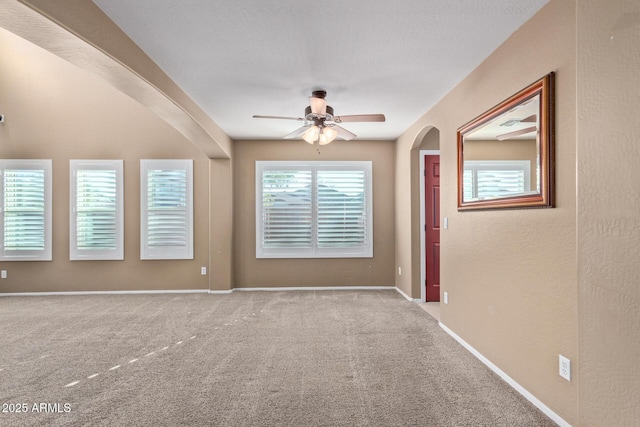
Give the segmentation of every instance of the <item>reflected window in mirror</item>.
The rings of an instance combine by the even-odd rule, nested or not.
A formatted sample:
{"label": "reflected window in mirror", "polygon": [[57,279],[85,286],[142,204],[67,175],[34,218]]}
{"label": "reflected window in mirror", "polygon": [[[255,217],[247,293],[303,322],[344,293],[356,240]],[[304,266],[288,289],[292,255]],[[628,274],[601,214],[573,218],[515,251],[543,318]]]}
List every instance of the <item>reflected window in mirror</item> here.
{"label": "reflected window in mirror", "polygon": [[464,189],[463,200],[470,201],[490,199],[531,193],[532,180],[531,173],[531,160],[502,160],[494,161],[470,160],[465,162],[464,169]]}
{"label": "reflected window in mirror", "polygon": [[458,130],[458,210],[535,207],[553,207],[553,72],[544,77],[478,117]]}

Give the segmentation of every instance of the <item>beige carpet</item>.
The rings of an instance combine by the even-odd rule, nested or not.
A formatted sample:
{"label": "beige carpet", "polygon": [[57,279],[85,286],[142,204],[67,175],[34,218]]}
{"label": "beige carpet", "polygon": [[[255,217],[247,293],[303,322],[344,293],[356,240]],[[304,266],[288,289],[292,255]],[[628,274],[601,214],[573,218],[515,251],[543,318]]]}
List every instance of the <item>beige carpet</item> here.
{"label": "beige carpet", "polygon": [[0,402],[8,412],[0,412],[0,426],[86,425],[133,426],[550,426],[554,424],[441,330],[433,318],[394,291],[299,291],[291,292],[238,292],[228,295],[183,294],[179,295],[114,295],[0,298]]}

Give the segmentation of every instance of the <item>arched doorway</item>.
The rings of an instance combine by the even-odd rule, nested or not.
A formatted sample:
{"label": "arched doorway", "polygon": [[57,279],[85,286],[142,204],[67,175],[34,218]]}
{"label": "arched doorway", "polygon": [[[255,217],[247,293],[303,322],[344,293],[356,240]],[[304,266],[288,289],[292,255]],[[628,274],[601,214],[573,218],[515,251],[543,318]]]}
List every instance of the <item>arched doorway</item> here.
{"label": "arched doorway", "polygon": [[414,263],[419,264],[419,276],[420,302],[436,302],[440,300],[439,276],[440,256],[440,214],[440,192],[439,179],[440,133],[437,128],[429,126],[424,128],[416,137],[412,146],[411,160],[412,164],[412,194],[412,200],[420,201],[412,208],[412,218],[416,218],[412,225],[412,239],[419,240],[413,247],[412,259]]}

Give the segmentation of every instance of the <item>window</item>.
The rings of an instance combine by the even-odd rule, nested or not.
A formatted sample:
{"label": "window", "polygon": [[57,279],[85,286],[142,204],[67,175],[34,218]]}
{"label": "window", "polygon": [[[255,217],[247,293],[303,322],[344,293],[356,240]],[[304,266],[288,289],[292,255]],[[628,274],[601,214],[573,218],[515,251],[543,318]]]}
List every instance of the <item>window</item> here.
{"label": "window", "polygon": [[256,169],[256,257],[261,258],[298,258],[373,257],[372,178],[372,162],[287,162],[257,161]]}
{"label": "window", "polygon": [[497,161],[465,160],[464,165],[464,189],[463,200],[467,201],[482,200],[486,198],[507,197],[526,193],[530,191],[530,161],[526,160],[515,160]]}
{"label": "window", "polygon": [[122,260],[124,256],[123,251],[123,160],[70,160],[70,260]]}
{"label": "window", "polygon": [[0,160],[1,182],[1,221],[2,227],[0,261],[48,261],[52,260],[51,249],[51,220],[52,160]]}
{"label": "window", "polygon": [[141,259],[193,259],[193,164],[192,160],[141,160]]}

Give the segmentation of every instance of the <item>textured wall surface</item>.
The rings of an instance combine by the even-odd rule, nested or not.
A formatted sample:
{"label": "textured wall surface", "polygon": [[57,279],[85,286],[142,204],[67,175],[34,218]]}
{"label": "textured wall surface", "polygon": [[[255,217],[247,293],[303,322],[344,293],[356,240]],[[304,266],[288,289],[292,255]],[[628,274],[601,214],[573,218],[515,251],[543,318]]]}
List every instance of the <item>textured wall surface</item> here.
{"label": "textured wall surface", "polygon": [[640,121],[640,4],[635,0],[617,0],[612,2],[578,1],[578,199],[578,262],[580,323],[579,332],[579,424],[585,426],[640,426],[640,263],[638,257],[640,250]]}
{"label": "textured wall surface", "polygon": [[[576,262],[575,69],[575,1],[557,0],[547,4],[398,140],[396,154],[396,228],[397,264],[403,267],[403,276],[397,277],[397,286],[415,298],[420,298],[420,289],[415,284],[416,269],[404,268],[420,261],[411,238],[419,234],[419,227],[409,221],[412,212],[419,210],[418,197],[408,192],[420,178],[415,167],[411,167],[411,154],[421,143],[420,134],[431,125],[439,130],[441,163],[441,218],[448,217],[449,229],[441,228],[441,288],[449,295],[449,305],[441,304],[441,322],[463,339],[569,423],[577,421],[577,381],[568,382],[558,376],[558,355],[562,354],[577,363],[577,267]],[[550,209],[457,212],[457,128],[551,71],[556,71],[556,185],[557,207]]]}

